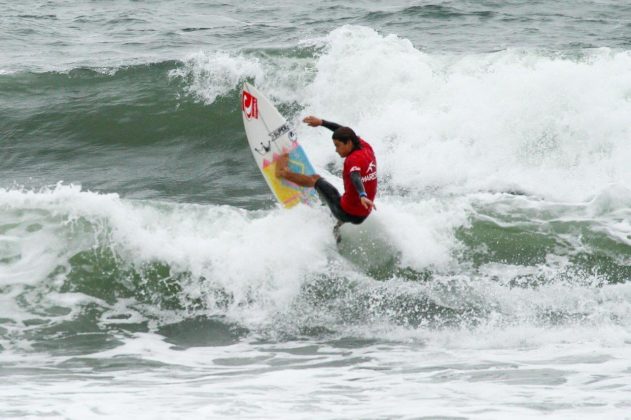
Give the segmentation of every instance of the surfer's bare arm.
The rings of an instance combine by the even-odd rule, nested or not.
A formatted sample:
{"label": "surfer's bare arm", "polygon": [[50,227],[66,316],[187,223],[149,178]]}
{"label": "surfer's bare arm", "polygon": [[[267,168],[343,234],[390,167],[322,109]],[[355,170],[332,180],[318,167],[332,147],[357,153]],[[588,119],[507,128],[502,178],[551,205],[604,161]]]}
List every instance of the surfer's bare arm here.
{"label": "surfer's bare arm", "polygon": [[335,131],[336,129],[341,127],[339,124],[321,119],[314,116],[308,116],[303,119],[303,122],[307,124],[312,127],[315,127],[322,126],[332,131]]}
{"label": "surfer's bare arm", "polygon": [[367,197],[361,177],[360,171],[352,171],[350,174],[350,179],[357,192],[360,197],[360,200],[364,208],[368,209],[375,208],[374,203]]}

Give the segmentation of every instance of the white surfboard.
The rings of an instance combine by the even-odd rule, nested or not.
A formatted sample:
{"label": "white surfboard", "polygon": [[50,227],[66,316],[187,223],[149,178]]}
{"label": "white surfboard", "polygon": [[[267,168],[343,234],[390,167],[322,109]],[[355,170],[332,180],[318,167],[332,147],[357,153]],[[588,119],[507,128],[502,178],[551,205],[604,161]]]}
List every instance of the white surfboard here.
{"label": "white surfboard", "polygon": [[313,188],[304,188],[286,180],[277,178],[275,174],[276,163],[281,154],[289,152],[289,162],[288,166],[291,171],[311,176],[315,172],[298,140],[295,132],[291,126],[268,99],[264,96],[252,85],[245,82],[241,96],[242,114],[246,135],[255,160],[273,194],[284,207],[290,208],[302,202],[309,205],[315,205],[318,201],[317,194]]}

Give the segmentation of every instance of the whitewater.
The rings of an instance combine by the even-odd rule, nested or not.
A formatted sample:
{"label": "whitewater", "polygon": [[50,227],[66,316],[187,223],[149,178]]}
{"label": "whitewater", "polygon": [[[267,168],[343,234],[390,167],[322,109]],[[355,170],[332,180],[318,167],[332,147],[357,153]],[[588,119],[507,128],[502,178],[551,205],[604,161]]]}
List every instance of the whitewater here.
{"label": "whitewater", "polygon": [[[598,2],[485,5],[464,1],[317,6],[316,17],[304,6],[208,4],[158,2],[155,8],[121,2],[90,7],[86,2],[34,6],[6,5],[0,84],[0,371],[0,418],[410,418],[472,419],[521,418],[631,418],[631,166],[631,56],[627,8],[613,2]],[[331,145],[330,132],[300,123],[309,114],[350,126],[373,146],[379,163],[377,209],[362,226],[342,226],[343,241],[338,246],[332,234],[334,222],[325,207],[284,210],[276,204],[253,162],[241,124],[239,93],[244,80],[254,84],[272,100],[293,125],[316,170],[340,188],[342,163]]]}

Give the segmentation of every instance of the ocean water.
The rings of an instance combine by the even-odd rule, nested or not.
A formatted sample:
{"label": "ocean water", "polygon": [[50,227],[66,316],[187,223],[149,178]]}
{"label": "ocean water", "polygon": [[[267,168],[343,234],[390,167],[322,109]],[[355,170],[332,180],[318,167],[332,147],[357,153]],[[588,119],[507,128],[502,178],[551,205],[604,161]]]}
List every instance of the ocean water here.
{"label": "ocean water", "polygon": [[[287,2],[115,1],[0,2],[0,418],[59,419],[136,418],[140,419],[261,418],[382,419],[631,418],[631,43],[631,5],[616,0],[404,1],[325,1],[314,4]],[[333,220],[325,208],[279,209],[253,161],[241,123],[239,89],[244,80],[258,85],[290,120],[317,170],[339,186],[342,161],[335,153],[327,130],[306,127],[300,120],[310,114],[351,126],[374,146],[379,164],[380,189],[374,214],[361,226],[343,226],[340,246],[332,236]]]}

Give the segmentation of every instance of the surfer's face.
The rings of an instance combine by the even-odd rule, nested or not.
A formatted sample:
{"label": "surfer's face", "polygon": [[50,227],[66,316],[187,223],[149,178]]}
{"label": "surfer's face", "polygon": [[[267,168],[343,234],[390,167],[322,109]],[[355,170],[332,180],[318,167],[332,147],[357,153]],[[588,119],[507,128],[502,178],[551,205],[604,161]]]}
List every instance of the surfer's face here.
{"label": "surfer's face", "polygon": [[335,139],[333,139],[333,141],[336,151],[340,157],[344,158],[350,154],[353,149],[353,144],[350,140],[346,143],[343,142]]}

